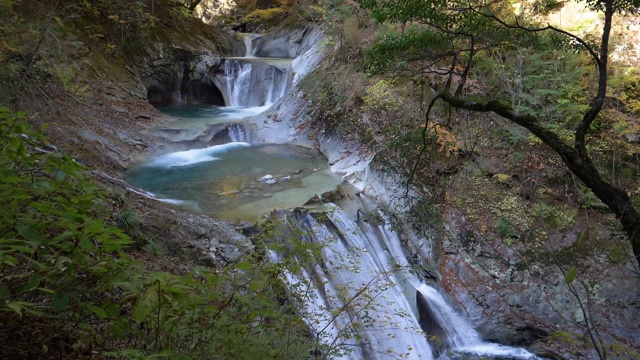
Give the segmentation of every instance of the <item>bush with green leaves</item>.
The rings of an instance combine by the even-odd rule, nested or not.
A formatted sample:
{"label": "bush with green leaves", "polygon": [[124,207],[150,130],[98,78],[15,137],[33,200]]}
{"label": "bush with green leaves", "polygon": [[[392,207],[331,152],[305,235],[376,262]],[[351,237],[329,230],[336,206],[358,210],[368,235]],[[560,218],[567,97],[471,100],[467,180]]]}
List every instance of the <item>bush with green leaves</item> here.
{"label": "bush with green leaves", "polygon": [[281,300],[286,298],[281,281],[282,265],[250,258],[216,272],[209,268],[197,267],[183,275],[151,270],[126,252],[132,241],[122,230],[110,223],[118,222],[117,217],[111,220],[113,211],[109,206],[109,194],[85,177],[83,167],[64,154],[47,145],[47,140],[31,129],[25,114],[16,114],[0,107],[0,202],[3,210],[0,214],[0,358],[59,358],[104,357],[144,359],[148,358],[215,359],[296,358],[308,357],[312,344],[306,326],[295,312],[296,303]]}
{"label": "bush with green leaves", "polygon": [[151,7],[145,2],[137,0],[133,1],[118,0],[104,1],[85,1],[80,1],[72,8],[73,22],[77,29],[90,39],[99,39],[104,41],[109,55],[115,56],[127,47],[134,49],[149,35],[150,30],[156,26],[156,19],[151,12]]}

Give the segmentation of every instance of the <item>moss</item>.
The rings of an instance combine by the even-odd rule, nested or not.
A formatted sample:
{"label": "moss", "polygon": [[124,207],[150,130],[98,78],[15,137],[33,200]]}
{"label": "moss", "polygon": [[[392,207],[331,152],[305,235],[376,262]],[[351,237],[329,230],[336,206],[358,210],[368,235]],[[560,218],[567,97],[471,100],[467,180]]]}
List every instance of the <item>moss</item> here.
{"label": "moss", "polygon": [[395,92],[390,81],[386,79],[382,79],[366,87],[365,93],[362,97],[366,110],[373,111],[378,111],[382,110],[387,111],[396,111],[400,105],[399,99],[394,96]]}
{"label": "moss", "polygon": [[262,9],[256,10],[247,15],[244,19],[245,22],[250,23],[254,25],[262,25],[271,26],[275,25],[283,19],[286,14],[285,10],[281,8],[270,8],[268,9]]}

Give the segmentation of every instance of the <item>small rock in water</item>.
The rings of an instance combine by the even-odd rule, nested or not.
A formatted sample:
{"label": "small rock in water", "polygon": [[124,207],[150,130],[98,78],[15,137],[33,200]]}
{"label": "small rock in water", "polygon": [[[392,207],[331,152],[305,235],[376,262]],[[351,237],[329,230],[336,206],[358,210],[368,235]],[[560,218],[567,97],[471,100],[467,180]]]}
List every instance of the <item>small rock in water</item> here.
{"label": "small rock in water", "polygon": [[271,180],[275,178],[271,175],[266,175],[264,176],[259,179],[258,180],[262,182],[268,182],[266,181]]}
{"label": "small rock in water", "polygon": [[319,168],[313,168],[313,172],[318,172],[319,170]]}
{"label": "small rock in water", "polygon": [[289,182],[291,180],[291,176],[286,176],[281,179],[285,182]]}
{"label": "small rock in water", "polygon": [[241,191],[238,189],[226,189],[228,190],[224,190],[218,193],[218,195],[228,197],[232,197],[238,194]]}
{"label": "small rock in water", "polygon": [[277,179],[273,178],[269,179],[264,182],[269,185],[272,185],[277,183]]}

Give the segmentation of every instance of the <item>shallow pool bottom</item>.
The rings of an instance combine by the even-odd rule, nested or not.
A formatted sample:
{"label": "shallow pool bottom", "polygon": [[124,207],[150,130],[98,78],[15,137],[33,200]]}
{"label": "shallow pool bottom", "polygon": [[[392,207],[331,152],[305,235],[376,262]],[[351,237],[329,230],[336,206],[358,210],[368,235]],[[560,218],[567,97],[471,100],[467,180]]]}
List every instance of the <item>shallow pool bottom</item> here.
{"label": "shallow pool bottom", "polygon": [[[157,157],[130,170],[124,175],[130,183],[153,194],[158,199],[179,204],[191,211],[207,214],[223,220],[256,222],[263,215],[272,210],[291,208],[301,206],[315,195],[332,190],[342,182],[341,178],[329,170],[326,159],[317,151],[301,147],[288,145],[251,145],[247,143],[232,143],[205,148],[171,153]],[[266,176],[274,178],[268,181],[260,179]]]}

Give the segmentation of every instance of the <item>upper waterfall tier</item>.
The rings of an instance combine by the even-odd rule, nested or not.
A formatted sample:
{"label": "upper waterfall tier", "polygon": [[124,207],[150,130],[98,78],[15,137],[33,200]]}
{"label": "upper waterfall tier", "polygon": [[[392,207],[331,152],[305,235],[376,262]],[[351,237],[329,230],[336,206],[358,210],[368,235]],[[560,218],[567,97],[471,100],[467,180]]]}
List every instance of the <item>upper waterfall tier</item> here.
{"label": "upper waterfall tier", "polygon": [[246,34],[244,37],[245,53],[245,57],[255,57],[256,50],[253,45],[254,40],[258,39],[262,36],[261,35],[250,33],[252,34]]}
{"label": "upper waterfall tier", "polygon": [[291,60],[280,60],[280,64],[274,65],[275,60],[271,59],[267,59],[263,60],[258,58],[249,59],[243,58],[227,58],[224,63],[224,70],[226,94],[226,106],[249,107],[258,107],[269,106],[282,97],[287,91],[291,83]]}
{"label": "upper waterfall tier", "polygon": [[224,59],[224,77],[217,79],[218,87],[223,91],[225,99],[225,105],[235,107],[267,107],[285,95],[292,82],[292,58],[272,57],[260,57],[256,55],[261,48],[253,43],[263,38],[260,34],[245,34],[244,39],[245,51],[244,56],[228,57]]}

